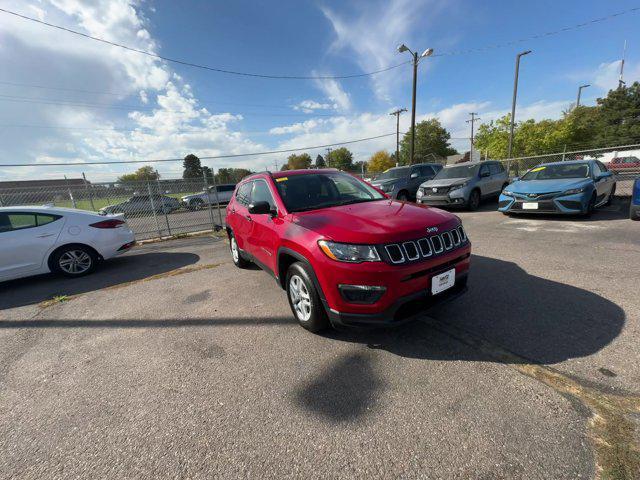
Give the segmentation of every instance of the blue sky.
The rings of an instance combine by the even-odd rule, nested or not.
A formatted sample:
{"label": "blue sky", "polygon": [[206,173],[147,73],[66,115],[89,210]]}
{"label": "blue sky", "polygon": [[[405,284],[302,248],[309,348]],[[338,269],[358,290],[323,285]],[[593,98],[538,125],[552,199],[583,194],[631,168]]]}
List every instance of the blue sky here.
{"label": "blue sky", "polygon": [[[628,41],[625,79],[631,81],[640,78],[638,12],[559,34],[466,54],[456,52],[514,41],[640,6],[632,1],[549,1],[523,2],[454,0],[292,1],[262,2],[236,1],[162,1],[0,0],[0,7],[106,39],[170,57],[226,69],[256,73],[311,76],[353,74],[376,70],[410,59],[394,50],[402,42],[417,50],[433,47],[436,56],[423,60],[419,72],[417,112],[419,118],[436,117],[451,131],[455,148],[468,150],[468,112],[479,112],[483,122],[497,118],[510,109],[515,53],[530,48],[534,53],[522,59],[517,118],[556,118],[574,102],[578,84],[593,84],[583,92],[583,103],[591,104],[615,85],[624,40]],[[396,107],[410,107],[411,69],[408,65],[371,77],[337,80],[280,80],[239,77],[178,65],[113,47],[0,13],[0,64],[11,67],[0,70],[0,179],[76,176],[83,171],[94,181],[109,180],[135,167],[129,165],[46,167],[47,163],[182,157],[188,153],[207,156],[334,143],[394,132],[396,125],[388,113]],[[285,161],[286,154],[205,161],[209,166],[240,166],[257,169]],[[377,150],[395,148],[393,136],[348,146],[360,160]],[[156,164],[162,176],[180,176],[181,164]],[[40,163],[37,167],[2,168],[2,164],[19,162]],[[402,128],[408,127],[409,115],[403,115]]]}

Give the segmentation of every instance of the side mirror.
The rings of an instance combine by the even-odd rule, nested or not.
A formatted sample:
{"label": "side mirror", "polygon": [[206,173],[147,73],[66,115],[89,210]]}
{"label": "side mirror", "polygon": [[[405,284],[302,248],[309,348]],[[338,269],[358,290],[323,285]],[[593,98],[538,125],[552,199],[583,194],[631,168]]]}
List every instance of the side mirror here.
{"label": "side mirror", "polygon": [[515,177],[511,180],[511,184],[512,183],[516,182],[520,180],[520,177]]}
{"label": "side mirror", "polygon": [[484,171],[480,173],[480,177],[483,178],[489,177],[490,176],[490,172],[486,171]]}
{"label": "side mirror", "polygon": [[418,177],[418,173],[416,172],[415,172],[411,174],[410,177],[412,179],[414,179]]}
{"label": "side mirror", "polygon": [[270,214],[271,212],[271,207],[268,202],[264,201],[261,201],[250,204],[248,208],[248,212],[251,214]]}

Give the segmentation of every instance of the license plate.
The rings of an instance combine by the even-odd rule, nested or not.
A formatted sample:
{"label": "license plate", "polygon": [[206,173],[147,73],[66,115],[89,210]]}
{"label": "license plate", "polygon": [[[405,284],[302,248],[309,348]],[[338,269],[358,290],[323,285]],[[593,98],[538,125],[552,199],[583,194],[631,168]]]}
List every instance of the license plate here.
{"label": "license plate", "polygon": [[538,209],[538,203],[532,202],[525,202],[522,204],[522,208],[528,210],[533,210]]}
{"label": "license plate", "polygon": [[455,268],[450,270],[432,277],[431,290],[433,295],[435,295],[454,286],[455,280]]}

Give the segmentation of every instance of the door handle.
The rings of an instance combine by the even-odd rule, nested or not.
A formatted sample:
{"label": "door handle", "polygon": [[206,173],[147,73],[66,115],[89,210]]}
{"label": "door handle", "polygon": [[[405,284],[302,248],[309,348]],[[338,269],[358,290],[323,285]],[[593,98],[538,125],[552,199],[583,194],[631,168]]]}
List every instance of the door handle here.
{"label": "door handle", "polygon": [[250,222],[252,222],[252,219],[250,215],[245,215],[245,218]]}
{"label": "door handle", "polygon": [[48,233],[50,234],[45,234],[37,235],[37,238],[44,238],[49,237],[55,235],[52,233]]}

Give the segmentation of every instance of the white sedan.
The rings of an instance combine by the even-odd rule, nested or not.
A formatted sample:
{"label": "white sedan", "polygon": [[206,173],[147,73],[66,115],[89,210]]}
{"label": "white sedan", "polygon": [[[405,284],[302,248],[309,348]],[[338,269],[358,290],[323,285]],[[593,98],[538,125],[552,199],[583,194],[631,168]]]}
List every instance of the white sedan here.
{"label": "white sedan", "polygon": [[134,235],[122,216],[102,216],[88,211],[44,206],[40,207],[27,206],[23,207],[0,207],[0,282],[50,272],[55,272],[70,277],[77,277],[85,275],[93,271],[99,261],[108,259],[127,251],[135,244]]}

